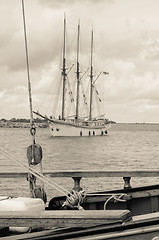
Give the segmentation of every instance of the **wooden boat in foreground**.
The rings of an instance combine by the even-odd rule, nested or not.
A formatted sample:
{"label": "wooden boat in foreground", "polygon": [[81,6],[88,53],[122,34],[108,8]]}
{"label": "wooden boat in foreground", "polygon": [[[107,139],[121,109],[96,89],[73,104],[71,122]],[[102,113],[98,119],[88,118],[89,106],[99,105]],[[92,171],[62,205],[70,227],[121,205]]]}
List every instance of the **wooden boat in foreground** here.
{"label": "wooden boat in foreground", "polygon": [[[77,193],[81,191],[80,181],[82,177],[87,178],[110,177],[123,177],[124,182],[124,186],[121,190],[104,191],[102,192],[86,193],[82,203],[80,205],[83,210],[77,210],[79,209],[76,204],[73,209],[66,205],[62,206],[67,199],[67,196],[58,196],[51,199],[45,206],[45,211],[35,212],[37,211],[15,211],[9,212],[0,210],[0,225],[2,229],[8,227],[30,227],[44,230],[25,234],[20,234],[8,237],[4,237],[4,239],[88,239],[145,239],[152,239],[155,237],[159,236],[159,185],[146,186],[142,187],[132,188],[130,184],[131,177],[159,177],[159,171],[144,171],[70,171],[52,172],[54,171],[45,172],[44,175],[51,178],[61,177],[66,179],[71,177],[74,181],[73,191]],[[0,174],[0,178],[4,178],[9,177],[14,178],[19,177],[24,178],[29,174],[26,172],[16,173],[2,172]]]}

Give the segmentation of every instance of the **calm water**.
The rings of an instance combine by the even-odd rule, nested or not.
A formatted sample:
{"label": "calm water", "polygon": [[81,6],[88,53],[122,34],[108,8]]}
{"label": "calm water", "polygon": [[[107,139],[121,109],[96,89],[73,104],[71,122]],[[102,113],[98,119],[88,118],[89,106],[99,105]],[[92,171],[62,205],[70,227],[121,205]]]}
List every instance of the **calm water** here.
{"label": "calm water", "polygon": [[[37,129],[36,142],[42,146],[43,152],[43,169],[46,170],[120,170],[143,169],[159,169],[159,124],[117,124],[112,126],[108,136],[90,137],[66,137],[56,138],[50,137],[49,129]],[[26,152],[27,147],[32,144],[32,139],[29,133],[29,129],[16,129],[0,128],[0,147],[6,150],[17,159],[21,160],[21,162],[27,163]],[[1,195],[24,196],[29,196],[28,189],[28,182],[24,179],[1,179],[0,185],[1,189]],[[114,178],[115,179],[103,178],[97,178],[93,179],[82,179],[81,185],[87,192],[114,188],[123,188],[123,183],[122,179]],[[21,164],[14,163],[14,160],[7,156],[1,151],[0,158],[1,171],[19,171],[23,170]],[[132,186],[138,186],[149,183],[159,183],[159,179],[141,178],[143,179],[132,179],[131,182]],[[70,179],[51,179],[53,180],[64,188],[70,190],[73,185],[73,181]],[[48,198],[55,196],[60,193],[50,187],[45,186]]]}

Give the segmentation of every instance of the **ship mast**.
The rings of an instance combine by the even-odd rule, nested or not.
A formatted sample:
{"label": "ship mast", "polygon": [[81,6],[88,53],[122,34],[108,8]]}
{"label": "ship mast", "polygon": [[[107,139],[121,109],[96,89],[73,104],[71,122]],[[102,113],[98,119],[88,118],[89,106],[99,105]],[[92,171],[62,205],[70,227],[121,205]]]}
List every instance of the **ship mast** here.
{"label": "ship mast", "polygon": [[80,32],[80,25],[78,21],[78,30],[77,45],[77,70],[76,74],[77,78],[77,89],[76,104],[76,117],[74,118],[78,119],[79,117],[79,91],[80,79],[79,64],[79,46]]}
{"label": "ship mast", "polygon": [[92,103],[93,89],[93,67],[92,63],[93,51],[93,31],[92,29],[91,40],[91,62],[90,77],[90,106],[89,119],[91,122],[92,118]]}
{"label": "ship mast", "polygon": [[66,20],[64,15],[64,36],[63,51],[63,66],[62,70],[63,82],[63,88],[62,103],[62,118],[64,121],[65,117],[65,100],[66,84],[66,79],[67,75],[66,70]]}

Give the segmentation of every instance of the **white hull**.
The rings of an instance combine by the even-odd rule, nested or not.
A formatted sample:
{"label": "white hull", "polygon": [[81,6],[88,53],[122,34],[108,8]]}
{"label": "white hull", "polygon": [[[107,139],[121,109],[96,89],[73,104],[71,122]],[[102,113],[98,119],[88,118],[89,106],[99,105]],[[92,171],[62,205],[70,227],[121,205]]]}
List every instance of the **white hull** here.
{"label": "white hull", "polygon": [[102,136],[107,135],[108,131],[109,127],[110,129],[110,124],[105,124],[102,126],[95,127],[91,126],[90,127],[88,126],[80,127],[82,126],[77,126],[77,124],[72,124],[65,122],[67,123],[61,123],[57,121],[58,122],[49,123],[50,131],[51,131],[51,135],[56,137],[63,136]]}

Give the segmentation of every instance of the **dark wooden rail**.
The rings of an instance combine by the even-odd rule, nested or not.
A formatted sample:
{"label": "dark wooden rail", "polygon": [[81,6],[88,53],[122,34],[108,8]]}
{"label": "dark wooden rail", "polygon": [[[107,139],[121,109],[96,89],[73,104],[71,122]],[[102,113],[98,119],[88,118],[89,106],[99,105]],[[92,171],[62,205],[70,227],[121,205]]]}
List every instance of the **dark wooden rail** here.
{"label": "dark wooden rail", "polygon": [[[113,177],[122,177],[124,181],[124,188],[126,189],[131,188],[130,182],[131,178],[131,177],[135,177],[139,178],[144,177],[159,177],[159,170],[141,170],[143,171],[138,170],[134,170],[122,171],[123,170],[115,171],[104,171],[106,170],[100,171],[95,170],[93,171],[76,171],[72,170],[66,171],[55,171],[49,170],[51,171],[45,171],[44,174],[45,176],[49,176],[55,178],[73,178],[74,182],[74,188],[72,189],[79,190],[81,189],[80,185],[80,181],[82,178],[86,178]],[[20,178],[27,177],[28,173],[26,172],[0,172],[0,178]]]}

